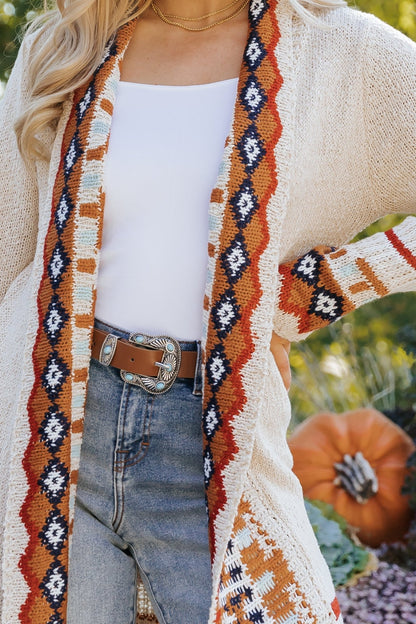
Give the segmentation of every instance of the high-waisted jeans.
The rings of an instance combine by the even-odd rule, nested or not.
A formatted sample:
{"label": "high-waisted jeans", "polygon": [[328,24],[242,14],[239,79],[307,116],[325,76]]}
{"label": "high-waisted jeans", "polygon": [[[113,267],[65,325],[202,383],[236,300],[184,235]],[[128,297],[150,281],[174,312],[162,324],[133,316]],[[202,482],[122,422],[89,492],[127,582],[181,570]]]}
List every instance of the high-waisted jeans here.
{"label": "high-waisted jeans", "polygon": [[[91,359],[80,467],[76,501],[74,528],[69,570],[68,624],[134,624],[136,613],[136,585],[138,571],[147,590],[160,624],[207,624],[211,591],[211,576],[203,472],[201,423],[202,409],[200,343],[181,342],[183,350],[199,350],[196,379],[177,379],[170,390],[163,394],[155,396],[138,387],[123,382],[118,369],[105,366]],[[97,322],[98,327],[127,339],[128,333]]]}

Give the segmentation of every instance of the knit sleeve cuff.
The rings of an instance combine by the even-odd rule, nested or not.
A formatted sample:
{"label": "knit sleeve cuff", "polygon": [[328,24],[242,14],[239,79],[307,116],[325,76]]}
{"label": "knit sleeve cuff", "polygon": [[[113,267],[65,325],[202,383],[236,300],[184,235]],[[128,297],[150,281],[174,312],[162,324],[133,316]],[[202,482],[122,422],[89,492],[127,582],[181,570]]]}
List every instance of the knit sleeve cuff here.
{"label": "knit sleeve cuff", "polygon": [[280,265],[280,291],[274,321],[274,331],[283,337],[293,341],[303,340],[314,331],[330,324],[364,304],[392,293],[416,290],[416,217],[407,217],[401,224],[385,232],[376,234],[360,241],[337,249],[325,247],[316,247],[296,260]]}

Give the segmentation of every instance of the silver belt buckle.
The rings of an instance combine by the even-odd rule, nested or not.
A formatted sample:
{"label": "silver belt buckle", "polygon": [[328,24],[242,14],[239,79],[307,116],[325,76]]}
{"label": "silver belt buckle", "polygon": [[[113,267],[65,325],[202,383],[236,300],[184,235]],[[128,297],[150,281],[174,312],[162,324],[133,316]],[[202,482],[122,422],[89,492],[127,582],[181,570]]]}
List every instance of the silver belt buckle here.
{"label": "silver belt buckle", "polygon": [[130,334],[128,341],[140,347],[156,350],[163,350],[162,361],[154,363],[159,369],[157,376],[155,377],[140,375],[123,370],[120,371],[121,378],[126,382],[140,387],[152,394],[162,394],[169,390],[177,378],[181,362],[181,350],[178,342],[170,337],[166,336],[151,336],[140,333]]}

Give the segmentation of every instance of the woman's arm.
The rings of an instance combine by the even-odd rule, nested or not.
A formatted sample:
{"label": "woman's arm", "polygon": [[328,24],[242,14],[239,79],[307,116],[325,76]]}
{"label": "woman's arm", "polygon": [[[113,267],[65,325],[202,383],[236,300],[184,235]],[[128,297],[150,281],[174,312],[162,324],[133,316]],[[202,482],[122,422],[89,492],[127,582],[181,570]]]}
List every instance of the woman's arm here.
{"label": "woman's arm", "polygon": [[291,383],[291,370],[289,357],[290,349],[290,342],[272,331],[272,337],[270,345],[270,349],[272,353],[286,390],[289,390]]}
{"label": "woman's arm", "polygon": [[31,261],[34,256],[36,242],[38,218],[38,199],[37,184],[34,165],[26,167],[19,153],[14,128],[14,123],[24,106],[28,94],[25,70],[27,64],[28,46],[28,41],[24,40],[21,47],[3,97],[0,103],[0,258],[0,304],[12,282]]}

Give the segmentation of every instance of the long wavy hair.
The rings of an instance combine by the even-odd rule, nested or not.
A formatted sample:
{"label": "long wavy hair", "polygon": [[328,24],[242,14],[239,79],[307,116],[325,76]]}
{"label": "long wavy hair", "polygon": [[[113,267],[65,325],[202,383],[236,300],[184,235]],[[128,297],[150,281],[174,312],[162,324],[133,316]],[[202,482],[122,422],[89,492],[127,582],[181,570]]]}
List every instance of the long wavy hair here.
{"label": "long wavy hair", "polygon": [[[20,152],[26,161],[36,158],[47,159],[51,156],[37,136],[47,126],[55,130],[62,111],[63,104],[70,94],[89,78],[101,61],[106,45],[120,27],[146,10],[153,0],[53,0],[53,5],[49,9],[46,1],[43,13],[32,21],[25,34],[33,37],[29,62],[26,68],[29,94],[29,101],[27,107],[15,123],[15,131]],[[289,0],[296,12],[306,19],[317,19],[307,10],[314,8],[335,8],[346,5],[344,0]]]}

